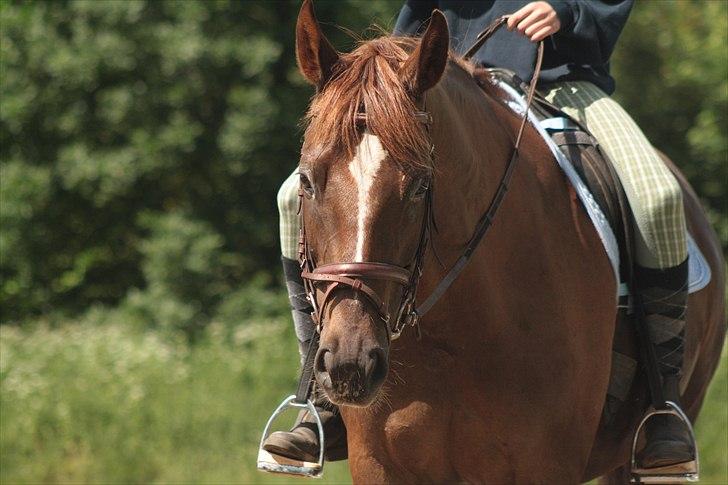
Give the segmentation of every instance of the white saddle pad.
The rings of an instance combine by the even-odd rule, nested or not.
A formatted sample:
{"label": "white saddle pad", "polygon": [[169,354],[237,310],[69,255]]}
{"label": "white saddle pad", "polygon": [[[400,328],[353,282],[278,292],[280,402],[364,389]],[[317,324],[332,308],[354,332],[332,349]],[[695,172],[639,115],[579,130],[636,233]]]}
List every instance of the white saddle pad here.
{"label": "white saddle pad", "polygon": [[[544,126],[538,122],[533,113],[529,111],[529,120],[541,135],[549,147],[557,162],[573,186],[598,234],[611,263],[615,276],[615,281],[620,281],[619,268],[620,264],[618,244],[614,233],[601,209],[571,163],[548,134]],[[707,286],[711,279],[711,270],[704,256],[690,234],[688,232],[689,278],[689,292],[694,293]],[[526,103],[523,97],[504,81],[493,81],[510,97],[507,101],[508,106],[521,116],[526,109]],[[628,294],[626,282],[617,286],[615,293],[617,298]],[[551,120],[546,120],[551,127],[558,123]]]}

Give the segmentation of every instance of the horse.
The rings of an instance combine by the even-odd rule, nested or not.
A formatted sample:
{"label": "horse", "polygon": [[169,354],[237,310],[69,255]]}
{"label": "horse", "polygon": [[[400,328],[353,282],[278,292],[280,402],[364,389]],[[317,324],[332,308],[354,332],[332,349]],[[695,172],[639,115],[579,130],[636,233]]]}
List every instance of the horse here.
{"label": "horse", "polygon": [[[612,427],[602,422],[617,315],[614,271],[576,195],[534,127],[526,124],[518,153],[518,163],[491,228],[460,275],[425,317],[402,330],[400,316],[410,302],[413,282],[418,303],[432,293],[467,246],[482,215],[495,195],[511,158],[521,120],[494,91],[483,90],[474,79],[474,66],[450,52],[448,26],[442,13],[435,11],[421,40],[385,36],[362,42],[351,53],[339,54],[324,36],[309,0],[304,0],[296,25],[296,58],[303,77],[317,88],[308,111],[300,162],[303,262],[319,320],[320,346],[313,363],[317,385],[340,410],[347,428],[350,472],[355,483],[414,482],[577,483],[604,475],[606,481],[621,481],[628,466],[632,433],[650,403],[644,386],[635,386]],[[724,264],[719,243],[685,178],[677,174],[684,191],[688,226],[713,271],[711,284],[689,297],[683,402],[690,419],[695,419],[718,361],[724,337]]]}

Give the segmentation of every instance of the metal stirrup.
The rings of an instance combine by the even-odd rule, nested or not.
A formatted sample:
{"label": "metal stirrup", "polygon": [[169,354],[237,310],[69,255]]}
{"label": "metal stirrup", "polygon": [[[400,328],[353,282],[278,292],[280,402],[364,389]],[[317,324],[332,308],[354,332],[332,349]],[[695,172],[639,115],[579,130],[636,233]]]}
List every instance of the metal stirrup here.
{"label": "metal stirrup", "polygon": [[[322,477],[324,461],[324,449],[325,449],[323,425],[320,416],[313,403],[310,399],[303,403],[298,402],[296,395],[291,395],[280,404],[269,419],[266,425],[259,445],[259,449],[257,461],[257,469],[263,471],[267,472],[309,477],[318,478]],[[279,455],[275,455],[263,449],[264,442],[268,438],[270,429],[273,423],[278,416],[291,407],[306,409],[314,419],[316,423],[318,431],[320,448],[317,462],[309,462],[291,459]]]}
{"label": "metal stirrup", "polygon": [[[257,470],[275,473],[318,478],[322,477],[323,472],[325,449],[325,437],[321,418],[313,402],[309,399],[311,384],[313,377],[313,362],[319,346],[319,335],[315,331],[310,342],[296,394],[290,396],[283,400],[270,417],[265,427],[260,441],[257,462]],[[263,446],[270,433],[270,429],[276,418],[291,407],[306,409],[315,420],[318,432],[319,444],[318,462],[309,462],[292,459],[266,451]]]}
{"label": "metal stirrup", "polygon": [[[648,413],[641,421],[636,430],[633,438],[631,454],[631,483],[674,483],[683,481],[694,482],[699,481],[699,461],[697,445],[693,429],[689,419],[678,405],[671,401],[664,401],[666,409],[656,409]],[[638,440],[641,431],[648,420],[657,415],[673,415],[680,419],[689,432],[695,455],[694,460],[680,464],[651,468],[637,468],[636,457]]]}

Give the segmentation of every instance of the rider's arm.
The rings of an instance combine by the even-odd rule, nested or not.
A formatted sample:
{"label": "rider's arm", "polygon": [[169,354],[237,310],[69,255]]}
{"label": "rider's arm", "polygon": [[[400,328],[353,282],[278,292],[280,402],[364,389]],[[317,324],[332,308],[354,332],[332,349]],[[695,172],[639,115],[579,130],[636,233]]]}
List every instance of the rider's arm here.
{"label": "rider's arm", "polygon": [[583,47],[583,56],[578,52],[573,53],[573,62],[595,62],[595,56],[599,56],[599,61],[607,62],[630,13],[634,0],[585,1],[577,0],[559,0],[548,2],[553,5],[562,23],[561,30],[555,39],[557,49],[559,48],[558,37],[566,37],[578,40]]}
{"label": "rider's arm", "polygon": [[[612,0],[604,1],[588,0],[550,0],[530,3],[512,15],[508,23],[509,30],[516,29],[535,42],[552,34],[556,50],[567,56],[573,63],[594,64],[607,63],[635,0]],[[559,38],[567,39],[571,42],[560,43]],[[578,44],[578,48],[572,47]]]}

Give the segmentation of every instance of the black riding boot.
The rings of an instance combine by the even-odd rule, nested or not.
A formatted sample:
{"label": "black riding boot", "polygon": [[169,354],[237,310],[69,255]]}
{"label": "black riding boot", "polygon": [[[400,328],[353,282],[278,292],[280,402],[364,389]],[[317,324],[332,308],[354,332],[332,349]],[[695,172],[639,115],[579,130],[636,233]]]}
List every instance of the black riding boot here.
{"label": "black riding boot", "polygon": [[[279,431],[271,434],[264,443],[263,448],[270,453],[297,460],[313,462],[318,461],[319,445],[318,429],[315,420],[304,410],[299,413],[293,428],[288,432]],[[301,270],[297,261],[282,256],[284,272],[301,359],[301,365],[304,365],[305,356],[311,339],[316,329],[311,317],[312,307],[307,299],[301,276]],[[322,421],[325,439],[325,459],[330,461],[347,459],[346,429],[337,407],[329,402],[325,396],[315,393],[314,403]]]}
{"label": "black riding boot", "polygon": [[[657,355],[664,399],[672,402],[681,407],[679,386],[683,361],[686,313],[688,290],[688,260],[675,267],[661,270],[638,267],[636,271],[637,288],[643,307],[648,330]],[[679,418],[673,415],[656,415],[649,419],[645,425],[646,445],[638,456],[638,463],[641,468],[653,468],[669,466],[692,461],[695,457],[695,451],[689,431]]]}

